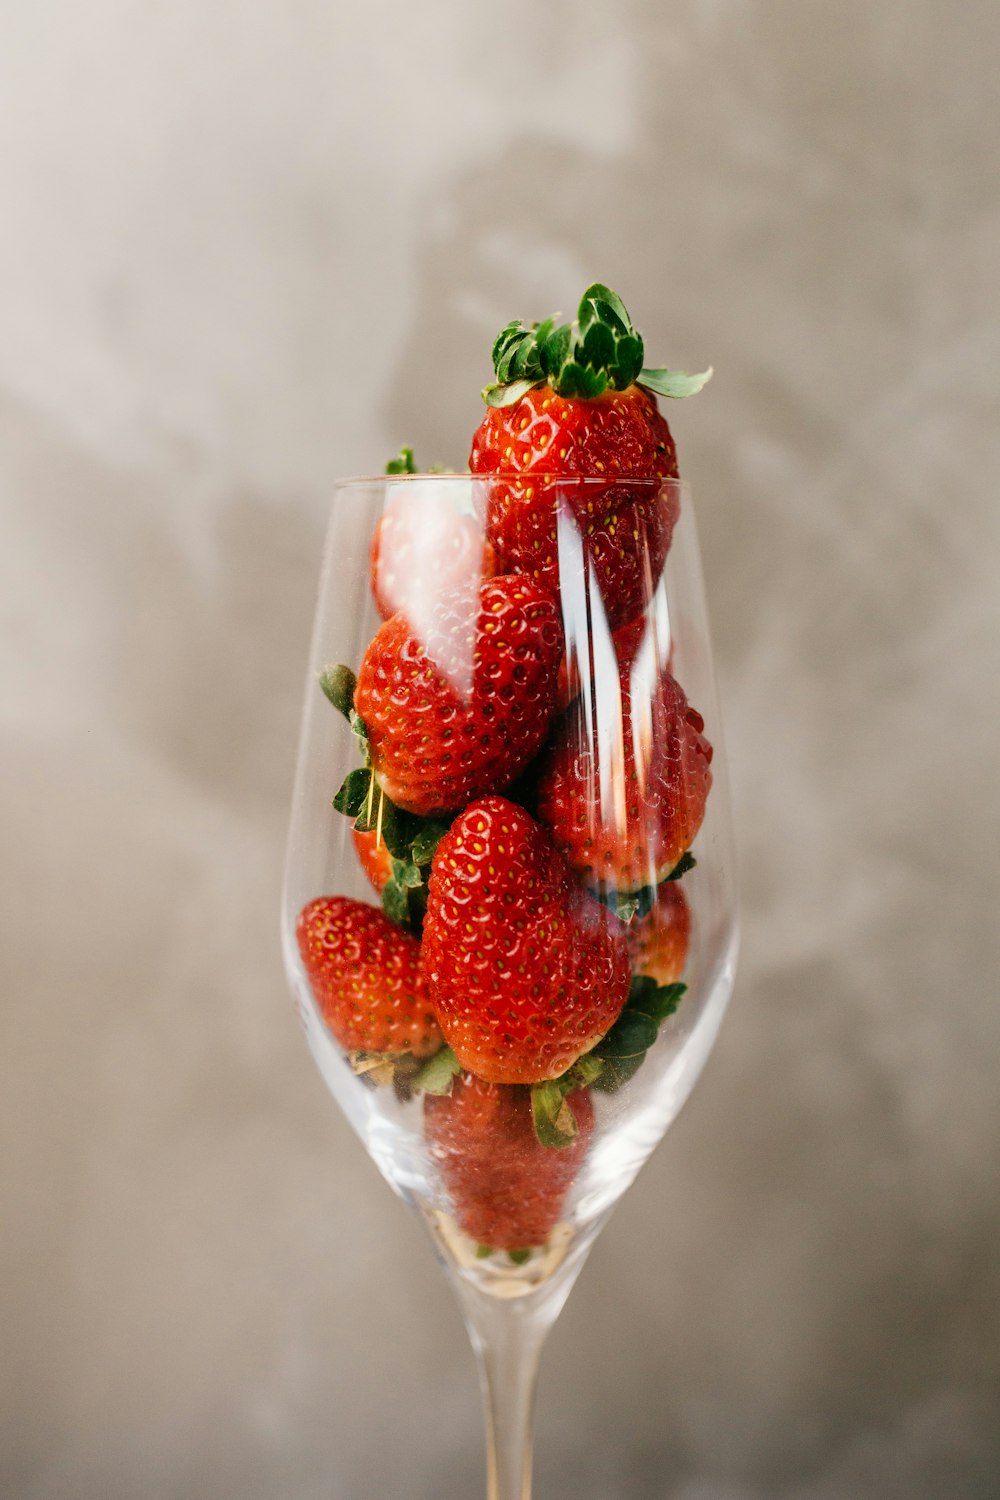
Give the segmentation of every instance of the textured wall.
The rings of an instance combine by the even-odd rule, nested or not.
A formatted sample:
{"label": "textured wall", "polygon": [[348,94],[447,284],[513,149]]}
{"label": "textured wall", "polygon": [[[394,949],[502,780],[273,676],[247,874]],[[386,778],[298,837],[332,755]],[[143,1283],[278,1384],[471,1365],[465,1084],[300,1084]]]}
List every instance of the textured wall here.
{"label": "textured wall", "polygon": [[718,376],[673,422],[700,511],[736,794],[747,919],[741,977],[716,1054],[685,1112],[605,1232],[551,1342],[542,1374],[538,1492],[552,1500],[985,1500],[998,1494],[1000,1371],[997,802],[1000,156],[1000,14],[994,0],[615,0],[615,4],[374,0],[6,0],[0,9],[0,553],[3,917],[0,1493],[15,1500],[269,1496],[298,1500],[437,1500],[480,1493],[482,1456],[472,1362],[450,1296],[415,1223],[382,1185],[314,1074],[285,996],[274,915],[327,484],[334,475],[373,470],[406,438],[427,458],[463,461],[491,336],[509,316],[567,309],[593,276],[620,288],[658,358]]}

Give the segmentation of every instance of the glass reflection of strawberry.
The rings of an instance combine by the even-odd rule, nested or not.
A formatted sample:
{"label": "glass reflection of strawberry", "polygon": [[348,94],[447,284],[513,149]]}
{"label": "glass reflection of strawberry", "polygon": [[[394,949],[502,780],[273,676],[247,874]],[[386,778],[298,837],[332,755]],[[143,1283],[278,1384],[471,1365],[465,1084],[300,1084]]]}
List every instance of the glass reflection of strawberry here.
{"label": "glass reflection of strawberry", "polygon": [[583,561],[595,578],[611,630],[639,615],[659,579],[676,519],[676,491],[663,491],[657,481],[678,476],[675,445],[667,423],[657,407],[656,394],[678,398],[698,392],[712,371],[697,376],[643,367],[643,344],[619,296],[598,283],[585,291],[574,325],[509,323],[499,334],[492,350],[497,381],[482,392],[489,408],[471,443],[470,467],[474,475],[498,475],[489,492],[486,533],[504,567],[530,575],[556,592],[566,581],[566,540],[561,561],[554,479],[597,481],[563,488],[563,501],[571,513]]}
{"label": "glass reflection of strawberry", "polygon": [[496,795],[473,803],[459,816],[439,844],[432,864],[423,934],[423,965],[438,1021],[461,1066],[490,1082],[532,1084],[560,1076],[610,1029],[629,996],[630,974],[625,930],[618,918],[577,886],[563,857],[554,849],[547,833],[524,809]]}
{"label": "glass reflection of strawberry", "polygon": [[537,785],[537,813],[576,872],[591,888],[628,892],[656,886],[672,872],[691,845],[702,823],[711,782],[712,747],[703,734],[704,722],[668,669],[660,667],[648,698],[644,695],[633,713],[633,677],[627,666],[619,669],[619,693],[597,700],[597,729],[588,719],[592,709],[580,698],[575,699],[554,732]]}
{"label": "glass reflection of strawberry", "polygon": [[467,1073],[456,1079],[451,1094],[425,1097],[424,1107],[427,1137],[453,1203],[456,1220],[463,1231],[483,1247],[516,1252],[544,1244],[558,1220],[566,1194],[584,1158],[593,1129],[594,1113],[589,1092],[580,1088],[567,1097],[578,1127],[574,1141],[558,1150],[540,1144],[533,1123],[530,1090],[489,1083]]}

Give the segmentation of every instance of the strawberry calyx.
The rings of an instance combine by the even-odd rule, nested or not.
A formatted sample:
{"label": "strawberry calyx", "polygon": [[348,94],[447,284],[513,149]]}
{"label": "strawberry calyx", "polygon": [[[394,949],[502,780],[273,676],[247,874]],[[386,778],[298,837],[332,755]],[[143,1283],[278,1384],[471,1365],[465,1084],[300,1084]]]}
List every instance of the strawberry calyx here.
{"label": "strawberry calyx", "polygon": [[541,1145],[558,1149],[569,1146],[577,1137],[578,1128],[568,1097],[580,1089],[592,1087],[607,1093],[614,1093],[637,1072],[650,1048],[656,1040],[662,1023],[675,1012],[687,988],[683,982],[660,986],[652,977],[639,975],[633,978],[628,1001],[614,1024],[600,1041],[561,1076],[532,1086],[532,1109],[535,1132]]}
{"label": "strawberry calyx", "polygon": [[348,773],[333,800],[335,810],[352,819],[355,831],[362,833],[375,832],[377,841],[385,844],[391,860],[391,875],[380,893],[384,914],[399,925],[419,930],[426,909],[427,885],[431,862],[438,844],[448,829],[447,823],[406,812],[396,806],[379,786],[372,768],[367,729],[354,707],[356,676],[345,664],[326,668],[320,675],[320,685],[327,698],[347,720],[360,743],[365,765]]}
{"label": "strawberry calyx", "polygon": [[384,468],[384,473],[388,476],[415,475],[433,475],[448,472],[442,465],[434,464],[425,469],[421,469],[416,463],[413,448],[403,445],[396,456],[388,460]]}
{"label": "strawberry calyx", "polygon": [[578,1124],[569,1102],[569,1095],[596,1082],[603,1071],[603,1061],[591,1053],[579,1059],[561,1076],[532,1085],[531,1090],[532,1115],[536,1136],[542,1146],[558,1149],[571,1145],[579,1133]]}
{"label": "strawberry calyx", "polygon": [[376,1087],[392,1085],[399,1097],[407,1099],[420,1092],[438,1096],[451,1095],[456,1078],[462,1073],[462,1066],[452,1049],[445,1044],[429,1058],[418,1058],[407,1052],[401,1053],[353,1051],[348,1054],[348,1062],[353,1072],[365,1082]]}
{"label": "strawberry calyx", "polygon": [[414,1089],[438,1096],[450,1094],[456,1077],[463,1071],[455,1052],[449,1047],[445,1046],[423,1065],[413,1081]]}
{"label": "strawberry calyx", "polygon": [[375,832],[377,841],[384,843],[390,856],[391,874],[381,893],[382,906],[386,915],[397,924],[415,929],[421,926],[426,907],[427,885],[431,863],[438,844],[448,830],[447,824],[403,811],[394,804],[379,786],[370,766],[350,771],[333,800],[334,809],[352,819],[354,829],[361,833]]}
{"label": "strawberry calyx", "polygon": [[367,728],[353,706],[356,687],[356,676],[350,668],[342,664],[324,668],[319,678],[320,687],[330,702],[345,718],[360,742],[366,765],[370,764],[370,753]]}
{"label": "strawberry calyx", "polygon": [[615,913],[623,923],[629,924],[636,918],[640,919],[648,915],[656,903],[658,890],[664,885],[679,880],[698,863],[695,857],[689,849],[681,857],[676,864],[657,885],[646,885],[632,891],[622,891],[610,886],[602,886],[592,891],[595,899]]}
{"label": "strawberry calyx", "polygon": [[398,1093],[421,1068],[422,1063],[410,1053],[380,1052],[361,1050],[352,1050],[347,1055],[347,1061],[353,1073],[369,1086],[378,1087],[393,1085]]}
{"label": "strawberry calyx", "polygon": [[682,981],[662,986],[650,976],[638,975],[633,977],[628,1000],[615,1024],[593,1050],[591,1056],[603,1065],[592,1086],[603,1092],[613,1093],[636,1073],[644,1060],[646,1053],[656,1040],[661,1026],[676,1010],[688,987]]}
{"label": "strawberry calyx", "polygon": [[484,1260],[499,1254],[506,1255],[507,1259],[515,1266],[521,1266],[525,1264],[531,1259],[533,1252],[531,1248],[518,1249],[503,1251],[499,1251],[492,1246],[481,1243],[476,1246],[475,1256],[477,1260]]}
{"label": "strawberry calyx", "polygon": [[487,405],[499,408],[517,403],[531,388],[547,384],[561,398],[594,399],[608,390],[624,391],[635,383],[656,394],[678,399],[698,393],[712,375],[712,367],[696,376],[663,368],[644,367],[644,343],[619,295],[603,284],[594,283],[584,291],[574,322],[558,324],[555,317],[527,325],[519,319],[504,326],[493,343],[492,356],[496,380],[483,389],[482,396]]}
{"label": "strawberry calyx", "polygon": [[391,1086],[400,1102],[408,1102],[418,1091],[445,1092],[443,1088],[433,1087],[423,1081],[425,1074],[432,1083],[434,1079],[443,1077],[448,1073],[450,1049],[444,1047],[429,1059],[417,1057],[409,1052],[382,1052],[355,1050],[347,1053],[347,1061],[353,1073],[368,1087],[380,1088]]}
{"label": "strawberry calyx", "polygon": [[414,452],[412,448],[407,446],[402,446],[397,455],[386,463],[384,471],[386,475],[401,475],[405,474],[414,475],[419,472],[414,459]]}

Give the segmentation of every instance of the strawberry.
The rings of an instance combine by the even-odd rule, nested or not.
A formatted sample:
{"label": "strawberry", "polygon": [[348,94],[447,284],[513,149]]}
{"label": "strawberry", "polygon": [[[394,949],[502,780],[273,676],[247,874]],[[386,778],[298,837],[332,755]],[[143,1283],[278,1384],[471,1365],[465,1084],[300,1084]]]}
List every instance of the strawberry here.
{"label": "strawberry", "polygon": [[498,1250],[519,1251],[544,1244],[558,1219],[567,1193],[585,1157],[593,1129],[594,1115],[589,1090],[576,1090],[567,1097],[577,1124],[576,1138],[559,1150],[540,1145],[533,1124],[530,1090],[483,1081],[467,1072],[457,1079],[450,1095],[426,1095],[424,1106],[427,1139],[453,1203],[458,1226],[478,1244]]}
{"label": "strawberry", "polygon": [[433,1053],[441,1046],[441,1035],[433,1014],[420,967],[420,944],[413,936],[396,926],[379,910],[346,897],[321,897],[309,903],[300,914],[297,926],[298,947],[317,1003],[330,1030],[344,1049],[389,1054],[411,1053],[419,1058]]}
{"label": "strawberry", "polygon": [[386,842],[379,837],[376,829],[362,831],[356,829],[351,832],[360,864],[376,892],[381,894],[392,875],[392,858]]}
{"label": "strawberry", "polygon": [[630,976],[625,931],[617,917],[575,885],[565,860],[554,848],[548,834],[523,808],[494,795],[473,803],[457,818],[439,844],[431,866],[423,942],[423,966],[439,1024],[461,1065],[489,1083],[534,1083],[560,1076],[610,1028],[628,998]]}
{"label": "strawberry", "polygon": [[508,324],[495,341],[493,353],[497,382],[483,391],[489,410],[473,437],[469,464],[473,474],[498,476],[487,497],[487,534],[505,568],[528,574],[557,592],[575,545],[582,577],[590,576],[591,613],[600,598],[611,630],[639,615],[657,585],[677,517],[677,490],[661,481],[679,477],[675,446],[668,424],[658,409],[655,393],[676,397],[694,394],[709,377],[643,368],[643,345],[620,298],[597,283],[585,291],[575,324],[556,327],[553,318],[540,325]]}
{"label": "strawberry", "polygon": [[537,783],[537,811],[574,870],[591,887],[627,892],[658,885],[673,870],[692,843],[700,827],[711,782],[712,747],[703,735],[704,722],[667,669],[662,666],[640,702],[633,704],[632,675],[627,666],[619,666],[617,693],[603,691],[588,702],[578,697],[557,726]]}
{"label": "strawberry", "polygon": [[654,905],[644,917],[631,923],[628,928],[628,946],[633,969],[636,974],[651,978],[660,986],[670,986],[679,981],[685,965],[689,942],[691,919],[690,909],[679,883],[675,881],[666,881],[659,887]]}
{"label": "strawberry", "polygon": [[450,493],[426,478],[418,484],[398,485],[375,529],[370,556],[372,592],[383,620],[402,610],[415,623],[422,624],[440,592],[463,584],[493,577],[497,566],[492,546],[484,538],[482,527],[473,515],[455,511]]}
{"label": "strawberry", "polygon": [[[647,636],[648,625],[645,615],[641,615],[613,632],[612,641],[616,661],[622,670],[630,668]],[[579,647],[586,643],[574,641],[560,664],[557,688],[557,705],[560,710],[566,709],[581,690],[583,675],[579,660]],[[593,674],[589,659],[585,669],[588,681]]]}
{"label": "strawberry", "polygon": [[409,813],[428,815],[458,809],[480,794],[506,788],[541,748],[552,718],[563,640],[558,608],[550,593],[529,579],[509,575],[437,596],[422,631],[416,632],[403,613],[384,623],[366,652],[354,690],[353,707],[362,724],[376,780],[393,804]]}
{"label": "strawberry", "polygon": [[[600,597],[611,630],[640,613],[654,590],[664,564],[678,512],[677,489],[648,480],[676,476],[676,462],[670,430],[647,393],[635,386],[624,392],[608,392],[591,400],[563,399],[546,387],[528,391],[513,407],[490,409],[474,437],[469,463],[473,473],[500,475],[489,490],[487,516],[488,537],[507,568],[532,576],[556,592],[560,582],[559,500],[580,539],[572,538],[593,578],[590,598]],[[628,483],[576,481],[577,475],[628,474],[627,463],[642,464],[637,479]],[[552,468],[565,472],[568,483],[550,477]]]}

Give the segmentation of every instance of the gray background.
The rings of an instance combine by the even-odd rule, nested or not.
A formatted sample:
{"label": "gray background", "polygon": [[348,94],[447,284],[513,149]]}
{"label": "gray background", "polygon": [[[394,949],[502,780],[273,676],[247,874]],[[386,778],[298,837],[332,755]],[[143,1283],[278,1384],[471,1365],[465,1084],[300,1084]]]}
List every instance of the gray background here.
{"label": "gray background", "polygon": [[0,11],[0,551],[3,915],[0,1492],[17,1500],[213,1497],[439,1500],[482,1493],[481,1440],[472,1362],[452,1300],[416,1223],[384,1187],[323,1090],[295,1025],[278,959],[276,905],[307,640],[330,479],[375,468],[406,439],[426,460],[464,461],[493,332],[511,316],[566,311],[595,276],[623,291],[656,361],[719,372],[705,394],[670,414],[700,516],[733,768],[746,916],[743,962],[731,1014],[700,1088],[598,1244],[547,1350],[541,1386],[538,1494],[551,1500],[983,1500],[1000,1495],[1000,1222],[996,883],[1000,192],[1000,14],[994,0],[619,0],[615,4],[374,0],[2,0]]}

